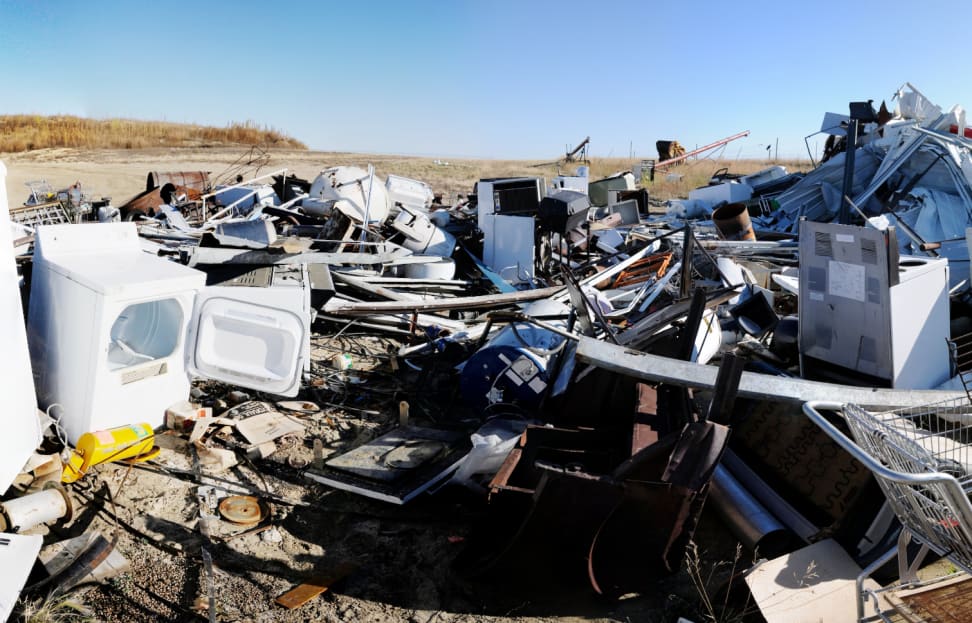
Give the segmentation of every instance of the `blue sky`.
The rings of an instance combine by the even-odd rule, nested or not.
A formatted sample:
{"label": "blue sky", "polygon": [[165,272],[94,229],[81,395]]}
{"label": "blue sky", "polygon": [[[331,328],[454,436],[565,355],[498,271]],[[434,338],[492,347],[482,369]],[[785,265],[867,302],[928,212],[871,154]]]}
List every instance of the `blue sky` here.
{"label": "blue sky", "polygon": [[846,113],[849,100],[888,99],[908,80],[939,106],[972,106],[972,86],[967,68],[968,4],[950,0],[914,5],[861,1],[773,2],[693,2],[463,1],[153,2],[0,0],[0,112],[159,119],[217,125],[249,120],[284,131],[315,149],[453,157],[554,158],[590,134],[592,156],[653,157],[656,139],[677,139],[689,149],[749,129],[752,135],[725,148],[724,157],[762,157],[778,140],[780,157],[806,157],[803,137],[818,129],[825,111]]}

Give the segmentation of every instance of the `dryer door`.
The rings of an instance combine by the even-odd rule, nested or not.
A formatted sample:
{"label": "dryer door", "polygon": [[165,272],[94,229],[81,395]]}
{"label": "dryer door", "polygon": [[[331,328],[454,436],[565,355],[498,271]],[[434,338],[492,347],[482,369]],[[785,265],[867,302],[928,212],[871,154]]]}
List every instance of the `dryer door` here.
{"label": "dryer door", "polygon": [[308,338],[306,323],[297,315],[290,311],[261,304],[234,299],[223,295],[206,294],[205,289],[197,295],[186,344],[187,368],[191,374],[251,389],[289,397],[295,396],[300,388],[303,360],[302,346]]}

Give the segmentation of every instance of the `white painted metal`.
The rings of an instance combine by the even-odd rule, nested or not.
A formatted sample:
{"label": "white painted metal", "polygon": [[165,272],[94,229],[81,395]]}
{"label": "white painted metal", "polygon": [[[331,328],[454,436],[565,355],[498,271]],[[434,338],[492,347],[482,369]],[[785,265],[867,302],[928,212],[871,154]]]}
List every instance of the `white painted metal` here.
{"label": "white painted metal", "polygon": [[[204,273],[142,251],[135,226],[131,223],[44,226],[37,229],[29,317],[29,340],[41,407],[61,405],[55,410],[72,444],[85,432],[142,422],[161,427],[167,406],[188,396],[190,365],[202,375],[257,390],[294,396],[309,346],[303,346],[310,322],[291,310],[291,302],[275,303],[269,288],[219,288],[197,297],[197,292],[205,286]],[[296,382],[287,374],[294,365]],[[192,334],[186,337],[194,317]]]}
{"label": "white painted metal", "polygon": [[31,353],[37,383],[38,399],[42,408],[61,405],[51,413],[59,418],[72,444],[85,432],[145,421],[156,427],[164,423],[165,408],[188,395],[189,383],[184,361],[184,339],[196,291],[204,286],[205,277],[202,272],[141,252],[137,231],[133,223],[44,226],[37,228],[28,324]]}
{"label": "white painted metal", "polygon": [[402,207],[414,210],[428,210],[432,204],[434,196],[431,186],[424,182],[400,176],[389,174],[386,178],[385,186],[390,206],[394,206],[398,202]]}
{"label": "white painted metal", "polygon": [[286,396],[295,396],[299,391],[302,372],[310,372],[310,341],[312,318],[309,278],[306,265],[271,266],[272,275],[268,285],[210,285],[197,294],[194,313],[189,329],[188,369],[194,375]]}
{"label": "white painted metal", "polygon": [[688,196],[688,200],[696,200],[708,202],[713,205],[725,201],[730,203],[746,201],[752,197],[752,188],[746,184],[731,182],[726,182],[718,185],[707,186],[689,191]]}
{"label": "white painted metal", "polygon": [[[533,236],[534,218],[530,216],[517,216],[503,215],[496,206],[497,188],[512,183],[534,182],[538,203],[544,194],[544,184],[542,178],[512,178],[500,180],[482,181],[477,182],[477,224],[483,235],[483,261],[485,265],[499,274],[512,283],[519,283],[533,278],[534,250],[534,240]],[[529,223],[530,229],[529,236],[526,231]],[[514,275],[512,280],[506,275]],[[514,222],[508,219],[521,219]]]}
{"label": "white painted metal", "polygon": [[[41,440],[36,409],[37,405],[22,306],[19,277],[13,255],[12,238],[6,192],[6,166],[0,161],[0,342],[3,346],[3,355],[0,359],[0,393],[3,397],[3,433],[0,437],[0,493],[4,492],[19,472]],[[0,603],[0,615],[4,604]]]}
{"label": "white painted metal", "polygon": [[948,260],[909,257],[902,258],[899,267],[900,284],[890,287],[890,312],[893,374],[893,387],[922,389],[936,387],[950,378],[950,362],[946,340],[950,334],[950,325]]}
{"label": "white painted metal", "polygon": [[495,215],[493,219],[493,243],[490,247],[492,252],[490,260],[483,260],[507,282],[514,284],[532,281],[534,274],[534,245],[535,219],[531,217]]}
{"label": "white painted metal", "polygon": [[0,586],[0,621],[7,621],[20,595],[20,592],[28,578],[43,544],[44,538],[40,535],[22,535],[3,532],[0,536],[0,566],[3,570],[4,581]]}
{"label": "white painted metal", "polygon": [[389,202],[384,183],[364,170],[356,167],[341,166],[327,169],[321,172],[311,185],[310,198],[333,203],[333,207],[359,223],[364,223],[366,219],[369,223],[385,221],[389,214]]}
{"label": "white painted metal", "polygon": [[241,299],[271,297],[276,293],[269,288],[238,287],[231,298],[205,290],[199,294],[196,312],[197,316],[190,328],[189,341],[190,371],[196,375],[246,387],[259,386],[263,391],[286,396],[297,396],[304,361],[302,357],[303,339],[308,333],[308,320],[295,313]]}
{"label": "white painted metal", "polygon": [[392,223],[392,227],[405,236],[402,246],[416,253],[446,257],[451,257],[456,245],[456,240],[454,236],[433,224],[428,215],[413,208],[403,207]]}

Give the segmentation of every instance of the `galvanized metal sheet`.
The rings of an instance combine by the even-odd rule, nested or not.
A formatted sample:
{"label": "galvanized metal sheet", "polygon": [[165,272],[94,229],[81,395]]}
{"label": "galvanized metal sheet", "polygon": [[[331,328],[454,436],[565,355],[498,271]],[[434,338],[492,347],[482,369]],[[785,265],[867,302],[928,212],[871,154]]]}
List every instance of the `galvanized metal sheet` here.
{"label": "galvanized metal sheet", "polygon": [[[743,373],[739,387],[739,397],[776,401],[800,403],[813,400],[848,402],[870,407],[894,407],[917,406],[947,400],[967,398],[965,392],[933,390],[901,390],[843,385],[774,376],[747,371]],[[581,336],[576,354],[580,361],[646,381],[667,383],[686,387],[714,389],[718,367],[692,363],[640,352]]]}

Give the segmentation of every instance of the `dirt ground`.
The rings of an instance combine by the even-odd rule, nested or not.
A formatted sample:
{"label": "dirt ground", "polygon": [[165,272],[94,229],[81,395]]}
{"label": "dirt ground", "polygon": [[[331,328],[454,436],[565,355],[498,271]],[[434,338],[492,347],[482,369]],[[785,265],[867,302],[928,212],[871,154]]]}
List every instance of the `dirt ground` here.
{"label": "dirt ground", "polygon": [[[471,192],[475,181],[479,178],[524,175],[557,176],[558,170],[556,163],[538,168],[526,161],[484,161],[480,160],[444,161],[417,157],[281,150],[266,152],[244,148],[130,150],[81,150],[62,148],[11,154],[0,154],[8,169],[8,195],[11,202],[26,200],[28,192],[24,182],[45,179],[56,189],[64,188],[78,181],[96,197],[109,196],[117,207],[145,189],[146,175],[151,171],[208,171],[215,183],[232,183],[238,173],[248,178],[287,169],[289,173],[312,181],[322,169],[339,165],[366,167],[372,163],[380,177],[389,173],[426,181],[450,206],[459,194]],[[606,170],[622,164],[611,160],[597,166]],[[572,173],[576,165],[569,165],[562,170]],[[626,160],[622,168],[631,168]]]}
{"label": "dirt ground", "polygon": [[[536,560],[530,587],[499,579],[475,580],[459,577],[450,567],[483,510],[484,499],[452,488],[396,507],[308,481],[303,472],[314,459],[314,439],[322,440],[324,458],[362,444],[396,425],[399,392],[418,390],[392,378],[387,352],[393,341],[348,333],[336,341],[337,326],[317,323],[312,356],[315,371],[324,381],[306,388],[299,398],[320,405],[321,411],[290,414],[305,426],[304,433],[285,438],[270,457],[201,478],[193,475],[193,451],[182,435],[159,435],[160,457],[140,466],[104,465],[71,488],[78,507],[72,522],[36,529],[50,542],[98,529],[131,562],[131,572],[81,591],[79,598],[101,621],[206,621],[211,593],[219,621],[342,621],[473,622],[675,621],[681,616],[696,621],[708,620],[700,593],[715,591],[733,559],[735,544],[708,510],[695,537],[700,551],[699,574],[709,585],[701,591],[685,568],[650,592],[613,602],[599,600],[584,583],[564,583],[559,572]],[[148,171],[205,170],[228,179],[254,170],[238,150],[80,152],[69,150],[50,150],[0,157],[8,167],[8,194],[12,205],[18,202],[25,181],[44,178],[58,189],[79,180],[97,196],[112,196],[116,206],[142,190]],[[310,180],[327,165],[375,163],[379,175],[391,173],[423,179],[448,197],[469,190],[476,178],[503,175],[552,175],[521,163],[439,164],[415,158],[288,152],[258,159],[261,174],[284,168]],[[234,493],[254,495],[266,503],[260,533],[216,518],[208,521],[209,537],[201,534],[199,480]],[[292,611],[276,604],[273,600],[301,583],[350,563],[356,568],[332,590]],[[338,376],[328,364],[336,352],[357,349],[356,370]],[[200,400],[222,399],[233,387],[197,385]],[[415,408],[417,423],[436,410]],[[212,558],[212,581],[205,559]],[[250,399],[275,400],[250,393]]]}

